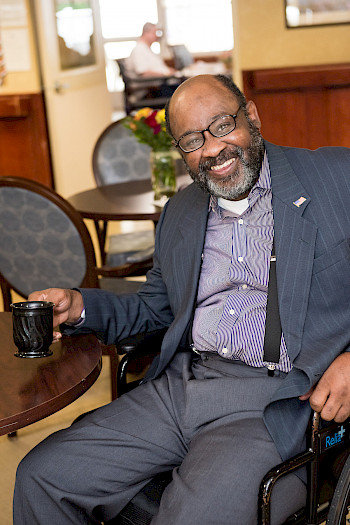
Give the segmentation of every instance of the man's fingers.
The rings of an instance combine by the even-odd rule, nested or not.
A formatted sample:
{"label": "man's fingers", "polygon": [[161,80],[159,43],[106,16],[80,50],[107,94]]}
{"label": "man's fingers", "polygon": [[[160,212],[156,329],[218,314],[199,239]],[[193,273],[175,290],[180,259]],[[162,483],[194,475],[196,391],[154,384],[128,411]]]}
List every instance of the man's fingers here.
{"label": "man's fingers", "polygon": [[[329,391],[320,391],[316,388],[314,392],[311,395],[309,399],[311,407],[317,412],[321,412],[324,408],[327,402],[329,394]],[[328,411],[331,407],[329,404],[328,409]]]}
{"label": "man's fingers", "polygon": [[303,401],[305,401],[309,399],[313,392],[315,387],[312,387],[308,392],[303,395],[299,396],[299,399]]}
{"label": "man's fingers", "polygon": [[59,341],[62,337],[62,336],[61,332],[54,331],[53,334],[53,341],[51,342],[55,343]]}
{"label": "man's fingers", "polygon": [[309,402],[312,409],[320,413],[322,419],[329,421],[334,419],[337,422],[344,422],[350,415],[350,403],[348,403],[346,397],[344,396],[337,390],[332,391],[324,385],[322,386],[317,385],[316,389],[310,397]]}
{"label": "man's fingers", "polygon": [[47,298],[47,294],[43,292],[33,292],[35,293],[31,293],[28,297],[28,300],[31,301],[45,301]]}
{"label": "man's fingers", "polygon": [[334,418],[335,422],[340,423],[341,423],[347,420],[350,416],[349,410],[345,407],[342,406],[338,411]]}
{"label": "man's fingers", "polygon": [[332,419],[337,412],[339,405],[335,409],[335,400],[334,396],[331,396],[331,391],[328,382],[322,378],[319,382],[315,387],[309,399],[310,405],[313,410],[321,413],[321,417],[326,420]]}

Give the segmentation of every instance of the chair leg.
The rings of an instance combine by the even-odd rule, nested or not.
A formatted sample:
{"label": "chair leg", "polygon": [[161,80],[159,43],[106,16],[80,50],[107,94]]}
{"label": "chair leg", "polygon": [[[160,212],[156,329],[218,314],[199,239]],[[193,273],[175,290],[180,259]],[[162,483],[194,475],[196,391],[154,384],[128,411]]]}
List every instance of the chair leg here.
{"label": "chair leg", "polygon": [[119,363],[119,359],[115,345],[102,345],[102,355],[108,355],[110,359],[110,370],[111,392],[111,396],[113,402],[117,397],[117,372]]}
{"label": "chair leg", "polygon": [[111,393],[112,401],[116,399],[117,397],[117,386],[116,382],[119,359],[117,354],[115,351],[115,354],[110,354],[110,364],[111,384]]}

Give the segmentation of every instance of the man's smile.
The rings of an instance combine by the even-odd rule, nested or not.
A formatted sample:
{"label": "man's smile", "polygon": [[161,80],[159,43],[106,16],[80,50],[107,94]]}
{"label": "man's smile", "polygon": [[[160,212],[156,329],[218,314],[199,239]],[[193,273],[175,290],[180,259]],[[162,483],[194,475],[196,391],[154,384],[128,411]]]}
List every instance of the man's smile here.
{"label": "man's smile", "polygon": [[210,171],[215,172],[215,175],[219,175],[225,177],[228,175],[232,173],[232,169],[233,165],[235,170],[236,168],[236,162],[238,159],[237,157],[233,157],[221,163],[216,164],[210,167]]}

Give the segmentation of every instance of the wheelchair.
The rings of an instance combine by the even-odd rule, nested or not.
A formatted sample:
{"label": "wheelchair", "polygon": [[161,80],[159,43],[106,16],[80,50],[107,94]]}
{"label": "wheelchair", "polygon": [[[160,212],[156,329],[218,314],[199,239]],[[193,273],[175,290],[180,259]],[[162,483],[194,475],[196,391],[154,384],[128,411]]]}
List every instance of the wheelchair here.
{"label": "wheelchair", "polygon": [[[319,414],[314,412],[310,420],[305,451],[276,466],[265,475],[260,486],[258,506],[258,525],[270,525],[270,515],[271,499],[273,488],[280,478],[306,466],[307,472],[307,499],[306,506],[288,518],[282,525],[350,525],[350,419],[343,423],[328,422],[322,421]],[[138,362],[147,367],[155,355],[159,354],[160,346],[166,329],[126,338],[117,345],[118,354],[123,355],[118,368],[117,381],[118,397],[139,384],[140,379],[128,381],[133,366]],[[105,523],[105,525],[146,525],[150,523],[158,508],[162,493],[172,478],[172,472],[167,472],[156,476],[124,507],[117,517]]]}

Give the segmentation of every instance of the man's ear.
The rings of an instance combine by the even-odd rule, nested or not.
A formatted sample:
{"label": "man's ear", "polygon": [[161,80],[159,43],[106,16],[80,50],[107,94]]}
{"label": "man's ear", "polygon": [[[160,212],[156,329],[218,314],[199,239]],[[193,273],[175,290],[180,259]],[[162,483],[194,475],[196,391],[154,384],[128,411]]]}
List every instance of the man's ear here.
{"label": "man's ear", "polygon": [[256,105],[255,104],[252,100],[251,100],[247,102],[246,108],[250,119],[255,125],[259,130],[261,127],[261,123]]}

